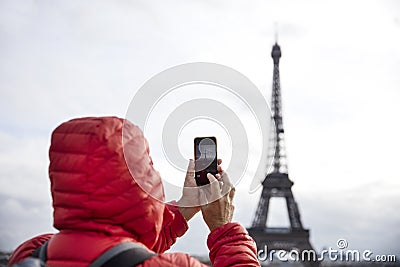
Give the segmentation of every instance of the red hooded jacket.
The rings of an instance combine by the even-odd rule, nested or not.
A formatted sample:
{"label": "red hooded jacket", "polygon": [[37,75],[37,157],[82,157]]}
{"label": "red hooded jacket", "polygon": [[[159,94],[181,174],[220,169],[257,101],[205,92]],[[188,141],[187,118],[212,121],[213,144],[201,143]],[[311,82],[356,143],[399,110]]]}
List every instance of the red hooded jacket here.
{"label": "red hooded jacket", "polygon": [[[49,172],[54,212],[54,226],[60,233],[37,236],[23,243],[14,252],[9,261],[11,265],[31,255],[33,251],[50,238],[47,255],[47,265],[51,267],[82,267],[87,266],[108,249],[120,243],[129,241],[143,244],[150,250],[160,254],[147,260],[139,266],[153,266],[205,266],[185,253],[164,253],[188,228],[186,221],[175,206],[165,204],[152,197],[163,198],[164,194],[161,179],[158,172],[153,168],[148,145],[140,129],[127,121],[116,117],[101,117],[75,119],[61,124],[52,134]],[[255,243],[239,223],[229,223],[216,229],[209,234],[207,244],[210,250],[210,258],[213,266],[258,266]],[[146,191],[137,185],[135,179],[146,179]],[[134,164],[134,169],[129,170],[125,162],[124,149],[126,158]],[[122,131],[124,127],[124,142],[122,142]]]}

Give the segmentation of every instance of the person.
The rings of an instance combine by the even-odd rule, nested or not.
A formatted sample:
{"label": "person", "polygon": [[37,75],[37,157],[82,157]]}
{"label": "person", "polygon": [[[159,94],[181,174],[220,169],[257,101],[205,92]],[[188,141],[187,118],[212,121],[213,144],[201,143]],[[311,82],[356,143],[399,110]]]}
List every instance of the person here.
{"label": "person", "polygon": [[[231,266],[258,266],[255,243],[245,230],[239,223],[231,222],[234,208],[232,201],[235,192],[226,173],[222,170],[219,161],[218,169],[220,173],[215,176],[208,174],[211,183],[208,193],[217,200],[201,206],[184,205],[193,201],[194,195],[183,190],[182,198],[176,202],[166,203],[155,198],[164,197],[163,187],[159,173],[154,169],[147,142],[139,128],[128,121],[117,117],[90,117],[69,120],[57,127],[52,134],[49,155],[50,159],[49,170],[53,208],[54,226],[60,232],[53,234],[42,234],[21,244],[10,257],[9,266],[29,257],[48,240],[46,265],[58,267],[71,266],[79,267],[88,266],[107,250],[123,242],[131,242],[141,245],[154,255],[137,266],[154,266],[189,266],[196,267],[205,266],[196,259],[184,253],[163,253],[168,249],[188,230],[187,222],[200,210],[204,220],[210,230],[207,241],[210,259],[214,267]],[[194,185],[194,162],[190,161],[185,180],[185,188]],[[136,183],[140,179],[145,179],[148,190],[144,190]],[[228,187],[225,194],[221,189],[220,183]],[[122,139],[123,128],[124,132],[124,143]],[[134,168],[127,168],[130,163]]]}

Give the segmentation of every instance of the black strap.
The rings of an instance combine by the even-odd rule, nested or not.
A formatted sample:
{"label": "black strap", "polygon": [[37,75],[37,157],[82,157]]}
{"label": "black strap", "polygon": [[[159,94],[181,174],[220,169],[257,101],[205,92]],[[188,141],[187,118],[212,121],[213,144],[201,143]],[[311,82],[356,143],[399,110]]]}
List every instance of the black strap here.
{"label": "black strap", "polygon": [[[131,242],[126,242],[115,246],[111,248],[106,251],[95,260],[89,267],[112,267],[116,266],[121,267],[132,267],[138,265],[142,263],[146,260],[157,255],[157,254],[149,252],[146,248],[139,244]],[[44,262],[48,261],[47,260],[47,252],[48,240],[43,245],[34,251],[31,256],[37,258]]]}
{"label": "black strap", "polygon": [[45,263],[47,260],[47,249],[49,241],[48,239],[41,247],[39,253],[39,259]]}
{"label": "black strap", "polygon": [[47,248],[49,240],[47,240],[44,244],[36,249],[31,255],[31,257],[40,259],[41,260],[44,262],[48,261],[47,260]]}
{"label": "black strap", "polygon": [[112,267],[116,266],[121,267],[130,267],[138,265],[142,263],[146,260],[157,255],[157,254],[150,252],[145,248],[141,245],[136,243],[130,242],[125,242],[127,243],[122,243],[116,246],[111,248],[98,257],[89,267]]}
{"label": "black strap", "polygon": [[31,257],[35,258],[39,258],[39,254],[42,247],[42,246],[38,247],[31,255]]}

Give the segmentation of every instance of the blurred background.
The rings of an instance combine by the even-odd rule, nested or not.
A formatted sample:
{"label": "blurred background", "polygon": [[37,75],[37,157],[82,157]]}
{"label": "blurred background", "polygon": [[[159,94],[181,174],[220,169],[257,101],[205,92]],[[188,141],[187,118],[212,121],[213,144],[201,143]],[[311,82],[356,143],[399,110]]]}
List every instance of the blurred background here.
{"label": "blurred background", "polygon": [[[134,94],[152,76],[175,65],[198,61],[219,63],[237,70],[252,80],[267,100],[271,92],[273,63],[270,54],[277,30],[282,53],[280,64],[284,122],[290,175],[295,184],[292,189],[299,206],[304,226],[311,230],[311,242],[317,251],[330,246],[335,248],[338,238],[346,238],[350,249],[371,250],[376,254],[397,254],[399,258],[400,222],[400,176],[397,172],[400,146],[399,106],[400,94],[400,2],[395,0],[337,1],[154,1],[122,1],[0,0],[0,250],[11,251],[21,242],[39,233],[53,232],[51,200],[47,170],[50,135],[53,129],[62,122],[75,117],[113,115],[123,117]],[[209,230],[198,214],[190,223],[190,231],[169,251],[181,251],[198,255],[207,255],[206,238]],[[248,228],[254,215],[261,190],[251,195],[244,188],[237,192],[235,219]],[[288,225],[285,202],[271,202],[271,225]],[[149,137],[152,156],[161,175],[169,175],[158,147],[153,148]],[[175,105],[173,100],[163,105]]]}

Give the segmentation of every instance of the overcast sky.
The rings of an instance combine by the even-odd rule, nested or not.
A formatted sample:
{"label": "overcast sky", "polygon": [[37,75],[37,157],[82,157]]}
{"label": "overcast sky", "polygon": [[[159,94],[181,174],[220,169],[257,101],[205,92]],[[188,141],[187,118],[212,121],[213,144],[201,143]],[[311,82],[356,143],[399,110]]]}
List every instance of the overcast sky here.
{"label": "overcast sky", "polygon": [[[400,176],[397,171],[399,156],[400,74],[400,2],[395,0],[365,1],[168,1],[58,1],[0,0],[0,249],[11,250],[24,240],[39,233],[53,231],[51,201],[47,174],[49,141],[52,130],[60,123],[73,117],[111,115],[123,117],[134,94],[146,80],[169,67],[188,62],[215,62],[238,70],[252,80],[266,97],[270,95],[272,80],[272,61],[270,53],[274,40],[274,29],[277,24],[282,51],[281,76],[284,118],[290,177],[296,183],[292,189],[299,206],[304,226],[311,230],[311,242],[317,250],[330,246],[335,248],[338,238],[346,238],[351,249],[370,249],[375,253],[399,253],[400,227]],[[207,254],[205,242],[208,231],[199,214],[190,224],[191,228],[172,250],[200,254]],[[260,192],[250,194],[245,190],[238,190],[235,219],[247,227],[251,224]],[[283,203],[276,199],[273,203],[271,225],[286,223],[280,210]],[[157,158],[161,153],[156,146],[152,150],[157,168],[163,174],[165,164]]]}

